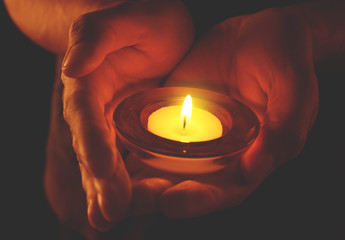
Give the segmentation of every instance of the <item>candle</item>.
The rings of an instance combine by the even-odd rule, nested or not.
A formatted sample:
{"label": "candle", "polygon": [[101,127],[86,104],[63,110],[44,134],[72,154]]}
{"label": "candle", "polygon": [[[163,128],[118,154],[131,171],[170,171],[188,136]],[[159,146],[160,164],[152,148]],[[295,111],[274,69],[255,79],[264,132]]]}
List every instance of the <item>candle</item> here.
{"label": "candle", "polygon": [[219,119],[211,113],[201,108],[195,107],[192,106],[192,99],[189,94],[185,99],[182,106],[168,106],[160,108],[152,113],[148,118],[147,130],[161,137],[176,141],[185,142],[198,142],[207,141],[221,137],[223,132],[223,128]]}
{"label": "candle", "polygon": [[[260,123],[254,112],[245,105],[228,96],[215,92],[195,88],[173,87],[166,87],[152,89],[134,94],[123,100],[116,108],[114,114],[114,120],[117,140],[121,142],[127,150],[138,156],[141,161],[148,166],[164,171],[180,174],[206,174],[218,171],[224,168],[233,161],[238,159],[253,142],[259,133]],[[188,94],[194,97],[193,102],[190,96],[185,99],[186,104],[182,104],[182,99]]]}

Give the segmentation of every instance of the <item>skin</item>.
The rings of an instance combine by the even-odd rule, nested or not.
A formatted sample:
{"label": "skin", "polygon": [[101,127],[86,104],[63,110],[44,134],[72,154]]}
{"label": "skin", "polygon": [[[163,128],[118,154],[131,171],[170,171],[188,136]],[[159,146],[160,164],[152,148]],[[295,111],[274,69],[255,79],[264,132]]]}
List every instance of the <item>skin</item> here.
{"label": "skin", "polygon": [[[90,238],[98,234],[94,229],[105,232],[126,215],[131,204],[132,188],[130,179],[116,145],[115,133],[113,128],[112,113],[118,102],[128,95],[137,91],[158,86],[162,80],[177,64],[192,44],[194,36],[192,20],[185,6],[178,0],[163,1],[159,0],[149,1],[58,1],[32,0],[23,4],[21,1],[5,1],[6,6],[14,21],[22,31],[38,44],[58,54],[66,53],[62,66],[63,96],[60,92],[61,86],[57,81],[53,95],[52,119],[47,146],[47,157],[44,184],[47,197],[59,219],[63,224]],[[63,98],[63,120],[59,104]],[[35,15],[27,13],[35,11]],[[33,11],[26,11],[29,7]]]}
{"label": "skin", "polygon": [[72,1],[66,0],[31,0],[27,1],[15,0],[4,0],[5,5],[12,19],[23,33],[33,41],[42,47],[50,51],[60,55],[64,55],[67,49],[69,34],[69,29],[71,25],[80,15],[120,4],[125,0],[76,0]]}
{"label": "skin", "polygon": [[[235,97],[250,106],[257,114],[261,123],[261,131],[255,142],[239,161],[233,163],[224,170],[216,173],[189,179],[174,179],[168,188],[155,190],[155,185],[149,182],[149,177],[153,172],[145,173],[145,168],[139,173],[143,179],[133,184],[134,192],[139,187],[141,195],[137,199],[143,199],[150,192],[157,191],[156,207],[169,217],[178,218],[194,217],[206,214],[227,207],[233,207],[240,203],[260,184],[263,179],[282,163],[296,156],[302,149],[308,133],[314,122],[318,109],[318,101],[317,80],[314,72],[311,45],[311,37],[305,25],[301,24],[294,16],[273,10],[267,10],[255,15],[232,18],[213,28],[196,44],[188,55],[168,79],[167,86],[195,86],[213,90]],[[162,179],[169,180],[163,176]]]}
{"label": "skin", "polygon": [[[48,143],[48,153],[47,166],[45,183],[48,197],[55,211],[61,220],[85,235],[91,236],[92,229],[88,226],[82,200],[86,198],[88,207],[88,219],[91,226],[101,231],[106,231],[127,214],[136,215],[160,211],[171,218],[180,218],[200,216],[220,209],[237,205],[251,193],[276,167],[297,155],[302,149],[309,130],[312,126],[318,109],[317,83],[313,65],[323,66],[324,62],[344,60],[344,31],[340,31],[344,25],[342,14],[345,3],[330,5],[322,2],[303,4],[283,9],[268,10],[251,15],[232,18],[214,27],[198,40],[189,53],[168,78],[167,86],[191,86],[204,88],[228,94],[248,104],[259,116],[262,129],[256,141],[240,160],[233,163],[222,172],[188,180],[153,170],[141,164],[135,156],[130,154],[124,163],[115,146],[116,142],[111,118],[113,110],[119,101],[128,95],[139,90],[158,86],[164,77],[175,67],[191,45],[193,37],[191,19],[183,5],[176,1],[153,1],[115,5],[113,1],[108,8],[100,11],[86,4],[79,13],[91,12],[78,18],[72,25],[69,37],[61,30],[59,37],[49,37],[49,27],[37,34],[32,31],[35,21],[26,26],[25,14],[19,17],[9,1],[4,1],[16,22],[24,32],[41,45],[55,52],[63,52],[67,49],[63,64],[62,80],[64,85],[63,104],[63,113],[68,126],[64,133],[72,133],[74,150],[78,158],[79,171],[69,160],[74,158],[73,154],[63,154],[72,144],[61,137],[63,133],[56,130]],[[65,187],[55,180],[67,173],[75,186]],[[60,152],[53,153],[54,137],[65,143]],[[86,197],[78,184],[80,171]],[[69,204],[63,205],[59,199],[64,195]],[[65,42],[55,49],[60,36]],[[63,21],[62,26],[68,26],[69,21]]]}
{"label": "skin", "polygon": [[75,21],[70,31],[70,42],[64,61],[62,79],[64,86],[63,102],[64,108],[64,117],[70,128],[72,135],[74,149],[78,158],[82,179],[83,189],[85,190],[88,206],[88,218],[91,225],[101,231],[107,230],[126,215],[132,196],[131,183],[120,154],[116,148],[115,134],[113,125],[112,114],[118,102],[128,95],[140,90],[159,86],[162,79],[177,63],[187,51],[193,40],[193,31],[191,18],[182,4],[177,1],[150,1],[141,3],[127,3],[103,10],[84,15]]}

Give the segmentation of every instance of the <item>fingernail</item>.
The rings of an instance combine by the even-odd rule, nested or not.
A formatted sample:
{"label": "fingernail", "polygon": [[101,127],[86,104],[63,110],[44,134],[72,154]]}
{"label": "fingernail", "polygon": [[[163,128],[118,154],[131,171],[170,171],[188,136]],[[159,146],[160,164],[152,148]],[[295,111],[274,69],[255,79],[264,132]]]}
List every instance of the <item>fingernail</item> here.
{"label": "fingernail", "polygon": [[109,222],[103,217],[101,212],[100,211],[98,204],[95,200],[96,199],[90,199],[88,203],[88,219],[91,226],[99,231],[104,232],[109,230],[112,228],[113,224],[112,222]]}
{"label": "fingernail", "polygon": [[74,45],[68,49],[64,57],[62,64],[62,69],[63,71],[68,68],[68,67],[70,64],[71,57],[72,53],[71,55],[72,49],[76,46]]}

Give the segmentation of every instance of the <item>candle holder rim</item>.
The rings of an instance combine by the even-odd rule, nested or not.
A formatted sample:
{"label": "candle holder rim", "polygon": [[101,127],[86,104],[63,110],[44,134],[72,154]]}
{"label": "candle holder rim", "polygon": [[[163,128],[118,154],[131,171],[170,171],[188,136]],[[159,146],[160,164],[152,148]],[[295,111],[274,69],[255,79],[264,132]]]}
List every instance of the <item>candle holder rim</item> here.
{"label": "candle holder rim", "polygon": [[[128,97],[119,104],[114,112],[114,120],[116,131],[120,138],[136,147],[138,147],[145,151],[149,151],[153,153],[172,157],[185,158],[191,158],[206,159],[216,157],[230,156],[239,153],[245,149],[254,141],[258,134],[260,125],[257,117],[253,111],[248,106],[232,97],[220,93],[198,88],[172,87],[162,87],[139,92]],[[164,97],[167,98],[171,92],[175,93],[180,91],[184,92],[189,91],[207,94],[208,98],[214,99],[218,97],[227,99],[233,103],[244,108],[251,113],[253,124],[251,135],[248,141],[244,141],[243,144],[240,144],[235,148],[220,146],[218,144],[225,139],[227,135],[224,135],[218,138],[206,141],[185,143],[164,138],[152,133],[140,124],[139,118],[143,107],[150,103],[143,101],[139,101],[142,97],[149,96],[154,99],[157,92],[163,92]],[[140,102],[136,106],[136,114],[137,119],[134,122],[140,126],[140,132],[144,134],[138,138],[138,134],[129,134],[119,123],[120,114],[126,109],[122,109],[128,105],[131,99],[132,102]],[[175,146],[172,148],[166,148],[166,146]],[[176,97],[173,93],[171,97]],[[146,140],[148,139],[152,141],[152,142]]]}

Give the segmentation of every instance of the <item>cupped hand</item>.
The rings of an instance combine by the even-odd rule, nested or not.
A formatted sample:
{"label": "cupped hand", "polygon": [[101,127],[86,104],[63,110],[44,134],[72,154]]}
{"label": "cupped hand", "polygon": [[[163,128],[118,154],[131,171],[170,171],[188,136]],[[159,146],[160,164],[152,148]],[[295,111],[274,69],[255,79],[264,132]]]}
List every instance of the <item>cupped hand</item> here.
{"label": "cupped hand", "polygon": [[116,146],[116,142],[112,116],[116,105],[122,99],[135,91],[158,86],[163,78],[167,75],[184,55],[192,43],[194,35],[192,21],[186,8],[180,1],[174,0],[165,1],[160,0],[150,1],[128,1],[112,7],[80,16],[72,25],[69,37],[69,46],[64,59],[62,79],[64,87],[63,102],[64,117],[70,128],[73,140],[73,146],[77,156],[82,177],[82,184],[87,196],[88,210],[88,218],[91,225],[101,231],[107,230],[126,215],[132,197],[131,182],[120,154]]}
{"label": "cupped hand", "polygon": [[[261,130],[256,140],[238,161],[234,161],[224,169],[212,174],[195,177],[180,177],[162,173],[144,166],[140,168],[133,168],[133,214],[140,214],[159,210],[169,217],[177,218],[194,217],[206,214],[223,208],[232,207],[241,203],[276,167],[299,154],[303,147],[308,133],[314,122],[318,109],[318,89],[312,54],[312,41],[310,33],[306,25],[296,17],[285,13],[280,10],[270,9],[251,15],[242,16],[231,18],[216,26],[206,33],[196,44],[185,58],[171,75],[166,84],[168,86],[183,86],[203,88],[223,93],[233,97],[245,103],[258,115],[261,125]],[[138,166],[138,160],[134,155],[130,155],[129,160],[133,162],[132,166]]]}

